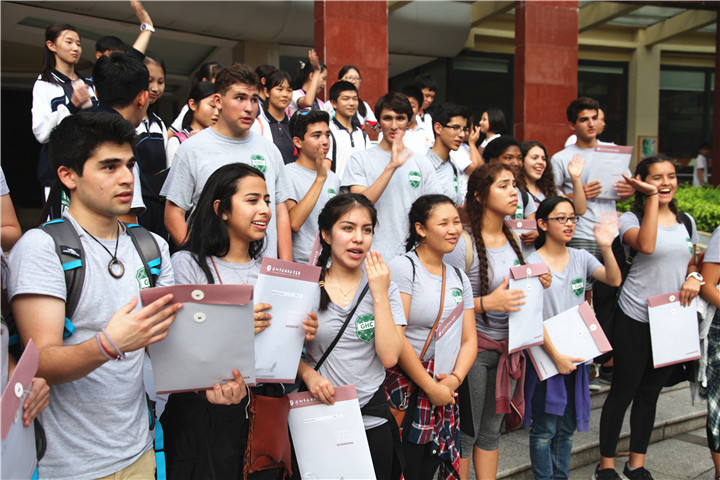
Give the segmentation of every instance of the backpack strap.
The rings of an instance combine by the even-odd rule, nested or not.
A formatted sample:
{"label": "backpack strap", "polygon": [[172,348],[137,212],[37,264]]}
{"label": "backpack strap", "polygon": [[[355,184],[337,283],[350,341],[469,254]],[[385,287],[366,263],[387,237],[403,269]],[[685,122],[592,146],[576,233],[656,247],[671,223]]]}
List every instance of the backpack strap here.
{"label": "backpack strap", "polygon": [[692,221],[689,215],[685,212],[678,212],[678,216],[681,221],[684,225],[687,231],[690,238],[691,240],[693,236],[693,226]]}
{"label": "backpack strap", "polygon": [[142,261],[150,282],[150,287],[154,287],[161,272],[161,254],[160,249],[153,235],[146,229],[137,224],[125,224],[127,233],[130,237]]}
{"label": "backpack strap", "polygon": [[461,235],[465,243],[465,250],[466,248],[465,256],[465,273],[468,273],[469,269],[472,264],[474,260],[474,252],[472,240],[470,234],[467,230],[463,229]]}
{"label": "backpack strap", "polygon": [[405,254],[404,256],[411,262],[412,268],[412,277],[413,285],[415,280],[416,274],[416,268],[415,264],[410,255]]}
{"label": "backpack strap", "polygon": [[522,189],[518,189],[521,195],[522,200],[523,204],[523,216],[525,216],[525,209],[529,202],[529,194],[526,190]]}
{"label": "backpack strap", "polygon": [[79,237],[74,227],[63,219],[58,219],[45,223],[40,227],[51,237],[55,243],[57,253],[65,275],[66,290],[65,313],[65,320],[63,338],[68,338],[74,333],[75,327],[70,320],[75,312],[82,290],[85,273],[85,257]]}

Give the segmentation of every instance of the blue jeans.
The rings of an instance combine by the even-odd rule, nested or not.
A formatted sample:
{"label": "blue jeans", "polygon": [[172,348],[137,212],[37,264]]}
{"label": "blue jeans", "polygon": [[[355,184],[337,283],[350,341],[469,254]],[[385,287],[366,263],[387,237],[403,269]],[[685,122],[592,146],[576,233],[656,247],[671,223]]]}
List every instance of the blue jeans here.
{"label": "blue jeans", "polygon": [[[576,426],[574,390],[575,374],[565,376],[565,384],[567,392],[568,402],[563,416],[545,413],[545,404],[546,386],[545,382],[539,382],[535,390],[532,401],[533,420],[530,435],[530,456],[534,475],[536,480],[545,480],[568,479],[574,431]],[[581,366],[581,374],[585,374],[585,367]]]}

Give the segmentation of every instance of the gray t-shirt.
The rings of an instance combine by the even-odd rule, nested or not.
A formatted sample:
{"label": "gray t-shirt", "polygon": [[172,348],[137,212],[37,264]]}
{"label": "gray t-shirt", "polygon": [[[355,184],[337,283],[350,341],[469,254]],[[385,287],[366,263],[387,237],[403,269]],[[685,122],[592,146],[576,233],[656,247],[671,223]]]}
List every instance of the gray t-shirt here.
{"label": "gray t-shirt", "polygon": [[[556,186],[565,194],[573,192],[572,181],[567,168],[574,155],[579,154],[587,161],[581,175],[581,181],[584,186],[591,181],[589,176],[593,160],[594,148],[580,148],[575,145],[570,145],[553,156],[551,160]],[[616,213],[616,202],[613,200],[605,200],[594,198],[592,199],[587,199],[587,207],[585,212],[582,217],[582,221],[578,222],[576,228],[574,235],[574,239],[582,239],[589,240],[595,243],[594,234],[594,225],[600,221],[600,215],[604,212]],[[628,169],[625,173],[629,176],[630,173]]]}
{"label": "gray t-shirt", "polygon": [[[403,165],[396,170],[380,198],[374,203],[378,213],[378,221],[375,231],[372,248],[380,252],[386,262],[405,251],[404,245],[408,235],[409,227],[408,213],[414,201],[422,195],[434,193],[443,193],[437,179],[435,170],[426,157],[414,153]],[[377,146],[367,150],[355,153],[351,156],[342,180],[342,187],[357,186],[370,187],[377,180],[391,160],[391,154]]]}
{"label": "gray t-shirt", "polygon": [[[401,292],[412,296],[405,335],[419,357],[437,317],[442,283],[442,275],[432,275],[413,252],[394,258],[389,264],[393,281]],[[459,303],[463,302],[465,310],[474,308],[473,294],[468,277],[461,269],[446,265],[446,281],[442,315],[440,321],[448,317]],[[435,346],[433,337],[429,345],[424,358],[429,359],[434,358],[434,352]],[[413,279],[413,263],[415,274]]]}
{"label": "gray t-shirt", "polygon": [[284,172],[284,163],[280,152],[273,143],[252,132],[246,137],[241,139],[226,137],[217,133],[213,128],[207,128],[184,141],[177,150],[173,163],[160,194],[185,211],[191,211],[195,208],[201,192],[208,178],[219,168],[230,163],[239,162],[255,167],[264,173],[268,192],[271,200],[270,206],[273,217],[266,232],[266,245],[265,256],[277,257],[276,205],[285,201],[289,191]]}
{"label": "gray t-shirt", "polygon": [[[543,301],[543,320],[546,320],[584,302],[585,298],[585,291],[594,271],[602,265],[595,257],[585,250],[569,248],[569,261],[564,270],[560,272],[550,269],[552,274],[552,284],[544,290]],[[526,258],[526,263],[530,264],[537,263],[546,263],[536,251]]]}
{"label": "gray t-shirt", "polygon": [[[326,360],[321,366],[319,373],[335,386],[354,384],[356,388],[360,406],[364,407],[382,385],[385,378],[385,370],[375,351],[374,309],[372,297],[368,290],[342,336]],[[364,276],[351,303],[345,308],[330,301],[327,310],[318,312],[319,327],[315,339],[306,343],[306,360],[309,365],[314,367],[336,336],[348,315],[357,302],[359,296],[367,282],[366,276]],[[388,292],[393,320],[396,325],[407,325],[398,288],[391,282]],[[366,429],[373,428],[386,422],[385,419],[364,415],[363,420]]]}
{"label": "gray t-shirt", "polygon": [[[293,242],[293,261],[300,263],[307,263],[317,234],[319,230],[318,223],[318,217],[325,204],[339,192],[340,184],[339,178],[333,171],[328,171],[328,175],[315,205],[310,214],[298,232],[293,232],[292,238]],[[303,167],[294,162],[284,166],[289,185],[288,198],[298,203],[303,199],[310,189],[316,178],[316,172]]]}
{"label": "gray t-shirt", "polygon": [[[207,264],[214,280],[214,284],[254,284],[257,279],[262,261],[262,259],[256,259],[244,264],[228,262],[217,257],[212,257],[217,268],[217,273],[208,257]],[[182,250],[172,255],[172,261],[176,284],[204,284],[208,283],[207,278],[197,262],[195,255],[188,251]],[[219,272],[220,278],[217,277]]]}
{"label": "gray t-shirt", "polygon": [[704,256],[704,262],[716,263],[720,263],[720,226],[718,226],[712,234],[710,239],[706,250]]}
{"label": "gray t-shirt", "polygon": [[[490,284],[489,290],[485,295],[492,293],[502,282],[505,277],[509,277],[509,271],[511,267],[519,265],[520,262],[508,240],[504,246],[498,249],[487,249],[488,269]],[[476,314],[476,327],[478,332],[494,340],[504,340],[508,335],[508,324],[509,312],[502,312],[488,311],[486,314],[488,318],[487,324],[481,314]],[[468,270],[467,275],[471,284],[473,294],[475,298],[480,296],[480,271],[476,245],[473,238],[472,246],[474,250],[472,262]],[[462,270],[465,268],[466,254],[465,242],[460,240],[453,251],[445,256],[444,260],[448,265],[456,267]]]}
{"label": "gray t-shirt", "polygon": [[[685,280],[688,265],[693,255],[693,247],[699,240],[694,219],[692,221],[692,237],[690,237],[684,223],[677,223],[670,227],[658,226],[658,230],[655,248],[653,255],[645,255],[639,252],[635,255],[633,263],[623,286],[618,303],[623,312],[632,318],[645,324],[649,321],[647,299],[652,296],[664,294],[680,290]],[[619,219],[620,224],[619,233],[621,240],[630,229],[640,228],[640,224],[636,215],[631,212],[625,212]]]}
{"label": "gray t-shirt", "polygon": [[[120,361],[108,361],[80,379],[51,386],[49,406],[42,413],[42,422],[47,438],[47,449],[39,465],[40,478],[69,479],[103,477],[127,467],[152,448],[153,433],[149,430],[148,413],[143,382],[143,349],[126,353],[127,357]],[[125,274],[119,279],[112,278],[108,271],[109,254],[74,222],[67,212],[66,217],[75,228],[80,238],[86,258],[84,284],[72,321],[75,326],[73,335],[62,340],[64,345],[76,345],[91,339],[107,325],[111,317],[149,284],[142,262],[129,236],[124,231],[119,239],[117,256],[125,267]],[[9,298],[25,294],[50,296],[66,300],[66,289],[64,273],[52,238],[41,229],[34,229],[24,235],[10,253],[10,278],[8,284]],[[173,285],[173,272],[167,245],[161,238],[154,235],[162,253],[161,273],[157,280],[157,286]],[[98,240],[113,252],[116,241]]]}
{"label": "gray t-shirt", "polygon": [[432,149],[428,149],[426,156],[435,169],[437,179],[443,194],[451,198],[456,205],[464,204],[464,200],[459,190],[459,171],[453,162],[449,160],[443,161]]}

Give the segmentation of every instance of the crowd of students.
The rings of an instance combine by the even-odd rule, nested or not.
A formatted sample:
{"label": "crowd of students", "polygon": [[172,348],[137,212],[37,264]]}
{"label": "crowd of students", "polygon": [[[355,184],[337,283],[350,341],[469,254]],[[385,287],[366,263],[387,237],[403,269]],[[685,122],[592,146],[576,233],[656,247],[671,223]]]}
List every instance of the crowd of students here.
{"label": "crowd of students", "polygon": [[[78,32],[67,24],[47,28],[45,68],[33,91],[33,131],[44,146],[39,168],[49,200],[81,244],[82,292],[73,292],[56,239],[45,229],[33,229],[20,238],[6,187],[2,191],[2,249],[10,250],[6,289],[22,344],[32,339],[40,351],[40,366],[22,418],[28,426],[40,410],[48,446],[39,464],[39,478],[153,478],[156,469],[143,380],[144,348],[165,338],[181,305],[169,295],[139,309],[137,296],[142,288],[176,284],[254,284],[264,256],[307,263],[317,237],[320,243],[321,303],[304,321],[306,349],[296,374],[314,397],[332,405],[336,386],[355,384],[377,479],[421,479],[468,478],[471,460],[478,479],[496,478],[501,425],[518,425],[517,415],[531,428],[529,456],[537,479],[568,478],[574,430],[587,430],[590,404],[585,360],[560,353],[547,336],[542,347],[562,374],[541,382],[522,351],[508,353],[508,317],[524,304],[525,292],[507,287],[511,266],[545,262],[543,321],[582,303],[592,290],[595,305],[615,302],[600,285],[618,286],[623,281],[611,247],[618,230],[622,243],[638,253],[619,297],[611,341],[614,348],[614,376],[602,413],[600,435],[602,459],[593,478],[615,479],[614,456],[624,414],[632,401],[630,458],[622,473],[631,480],[653,478],[643,466],[658,396],[675,367],[653,368],[646,298],[678,290],[687,305],[699,294],[720,308],[720,226],[714,233],[700,274],[694,253],[698,237],[693,218],[677,210],[675,165],[658,157],[644,159],[613,186],[622,200],[635,196],[634,210],[618,219],[614,201],[597,198],[603,185],[588,176],[597,140],[599,104],[591,98],[575,98],[567,108],[567,120],[577,139],[551,158],[539,141],[520,142],[506,133],[503,111],[487,107],[476,124],[468,108],[448,102],[431,107],[437,87],[431,77],[419,77],[414,85],[382,96],[373,107],[359,98],[360,70],[348,64],[329,88],[327,104],[319,99],[327,81],[327,69],[312,49],[294,77],[272,66],[205,64],[193,78],[186,106],[169,128],[148,108],[164,94],[164,62],[146,50],[154,26],[140,3],[132,2],[143,27],[133,49],[107,39],[97,43],[98,57],[91,80],[74,71],[81,50]],[[280,385],[267,384],[247,389],[237,369],[233,380],[206,391],[171,394],[159,418],[165,434],[165,464],[171,478],[277,478],[279,468],[247,474],[249,435],[247,407],[252,395],[283,396]],[[708,338],[708,444],[720,477],[718,381],[720,315],[715,315]],[[434,375],[435,327],[462,302],[460,350],[452,374]],[[152,231],[158,259],[147,259],[136,243],[135,222]],[[271,304],[254,304],[255,334],[273,322]],[[505,221],[509,219],[537,220],[537,229],[518,236]],[[404,421],[397,423],[389,408],[407,409]],[[348,316],[374,319],[342,326]],[[377,143],[369,139],[371,129],[380,134]]]}

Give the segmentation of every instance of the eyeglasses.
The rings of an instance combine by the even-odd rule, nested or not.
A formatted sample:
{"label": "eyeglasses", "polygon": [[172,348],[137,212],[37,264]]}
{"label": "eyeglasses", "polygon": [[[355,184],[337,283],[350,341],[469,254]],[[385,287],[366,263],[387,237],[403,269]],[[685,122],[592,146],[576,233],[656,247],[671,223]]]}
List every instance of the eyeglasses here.
{"label": "eyeglasses", "polygon": [[350,82],[350,83],[361,82],[363,78],[359,77],[345,77],[344,80]]}
{"label": "eyeglasses", "polygon": [[463,132],[461,133],[468,134],[470,131],[470,129],[466,127],[463,127],[459,125],[450,125],[448,124],[443,126],[450,129],[456,134],[461,131]]}
{"label": "eyeglasses", "polygon": [[572,224],[576,224],[579,221],[581,217],[577,216],[566,217],[564,216],[560,216],[558,217],[548,217],[548,220],[554,220],[560,224],[562,225],[566,225],[569,220]]}

